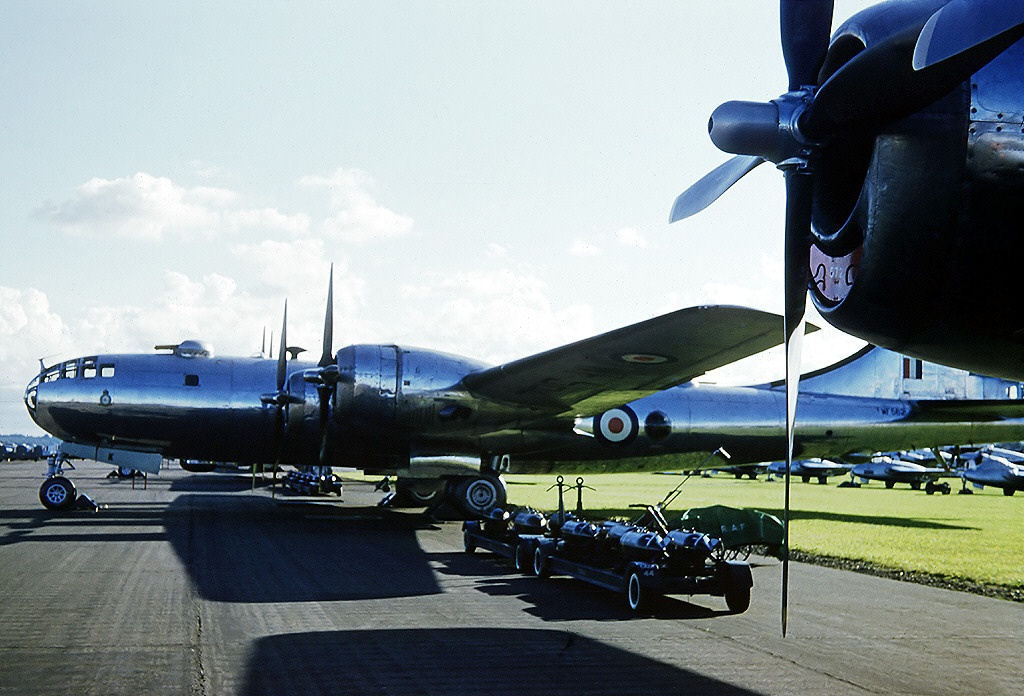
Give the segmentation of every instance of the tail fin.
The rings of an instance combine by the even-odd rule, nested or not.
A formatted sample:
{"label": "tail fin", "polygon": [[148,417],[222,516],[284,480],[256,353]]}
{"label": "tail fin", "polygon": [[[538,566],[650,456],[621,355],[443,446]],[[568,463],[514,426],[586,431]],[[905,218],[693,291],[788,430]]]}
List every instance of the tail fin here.
{"label": "tail fin", "polygon": [[[916,400],[995,399],[1018,399],[1024,397],[1024,387],[1021,383],[979,375],[964,370],[926,362],[868,344],[856,353],[830,366],[806,374],[801,377],[801,391],[807,393],[824,393],[838,395]],[[785,388],[781,380],[770,384],[773,389]]]}

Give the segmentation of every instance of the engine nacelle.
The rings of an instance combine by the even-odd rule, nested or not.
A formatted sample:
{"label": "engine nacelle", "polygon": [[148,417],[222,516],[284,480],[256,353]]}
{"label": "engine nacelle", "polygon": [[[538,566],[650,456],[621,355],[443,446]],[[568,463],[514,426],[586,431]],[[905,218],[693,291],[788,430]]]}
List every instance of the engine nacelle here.
{"label": "engine nacelle", "polygon": [[[1024,237],[1019,230],[1024,213],[1024,84],[1019,67],[1024,59],[1024,42],[1016,43],[947,96],[891,126],[876,137],[851,135],[826,147],[817,170],[812,228],[816,246],[811,250],[812,299],[822,316],[834,326],[868,341],[899,352],[992,375],[1014,378],[1024,376],[1024,313],[1021,309],[1017,263],[1024,255]],[[893,24],[886,12],[916,11],[941,3],[919,2],[881,6],[857,15],[838,30],[822,73],[835,70],[866,46],[886,38],[885,27]]]}

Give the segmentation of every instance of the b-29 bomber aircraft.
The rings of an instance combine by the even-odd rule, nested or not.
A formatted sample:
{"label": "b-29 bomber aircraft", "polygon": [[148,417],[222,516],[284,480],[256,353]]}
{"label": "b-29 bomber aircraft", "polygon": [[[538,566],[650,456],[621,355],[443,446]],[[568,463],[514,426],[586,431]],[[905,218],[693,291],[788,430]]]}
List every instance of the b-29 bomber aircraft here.
{"label": "b-29 bomber aircraft", "polygon": [[[609,460],[621,470],[641,468],[637,458],[671,454],[682,470],[724,445],[735,464],[767,461],[784,455],[785,396],[781,382],[738,388],[697,384],[692,380],[706,372],[780,343],[783,323],[778,315],[739,307],[705,306],[684,309],[496,367],[454,355],[394,345],[351,345],[333,353],[333,281],[329,286],[322,355],[318,363],[299,359],[300,350],[287,345],[287,305],[277,359],[219,357],[199,341],[186,341],[153,354],[96,354],[45,366],[26,388],[25,403],[34,422],[63,441],[39,494],[44,506],[59,508],[74,502],[75,488],[61,473],[61,458],[76,456],[157,472],[163,458],[282,464],[324,472],[347,465],[375,475],[396,476],[397,498],[415,506],[453,501],[468,516],[505,503],[504,472],[544,471],[558,461]],[[797,448],[805,456],[824,456],[860,450],[1024,439],[1024,401],[1006,401],[1007,394],[1021,386],[945,368],[902,377],[899,355],[869,348],[837,365],[806,376]]]}

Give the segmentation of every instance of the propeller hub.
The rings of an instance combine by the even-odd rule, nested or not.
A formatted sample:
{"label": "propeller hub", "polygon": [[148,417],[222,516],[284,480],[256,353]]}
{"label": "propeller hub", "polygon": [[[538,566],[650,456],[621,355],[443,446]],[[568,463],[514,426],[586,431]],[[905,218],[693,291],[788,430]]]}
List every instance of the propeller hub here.
{"label": "propeller hub", "polygon": [[813,95],[813,89],[806,88],[794,92],[790,92],[768,102],[732,101],[724,103],[715,109],[709,122],[709,134],[714,144],[721,150],[735,154],[757,156],[777,164],[794,158],[807,159],[816,143],[804,137],[799,128],[800,119]]}

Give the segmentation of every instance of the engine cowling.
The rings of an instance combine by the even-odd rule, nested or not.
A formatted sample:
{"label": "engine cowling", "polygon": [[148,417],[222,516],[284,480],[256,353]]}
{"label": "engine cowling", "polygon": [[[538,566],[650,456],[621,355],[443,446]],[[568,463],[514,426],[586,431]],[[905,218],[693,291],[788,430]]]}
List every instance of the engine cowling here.
{"label": "engine cowling", "polygon": [[[1024,84],[1018,68],[1024,58],[1024,43],[1017,42],[946,97],[866,139],[853,135],[826,148],[818,169],[812,227],[814,242],[809,261],[813,279],[812,300],[823,317],[839,329],[896,351],[997,376],[1016,378],[1024,377],[1024,313],[1020,309],[1016,263],[1024,251],[1024,237],[1019,230],[1024,209]],[[868,44],[885,38],[882,21],[867,14],[842,26],[833,39],[824,70],[834,70]]]}

